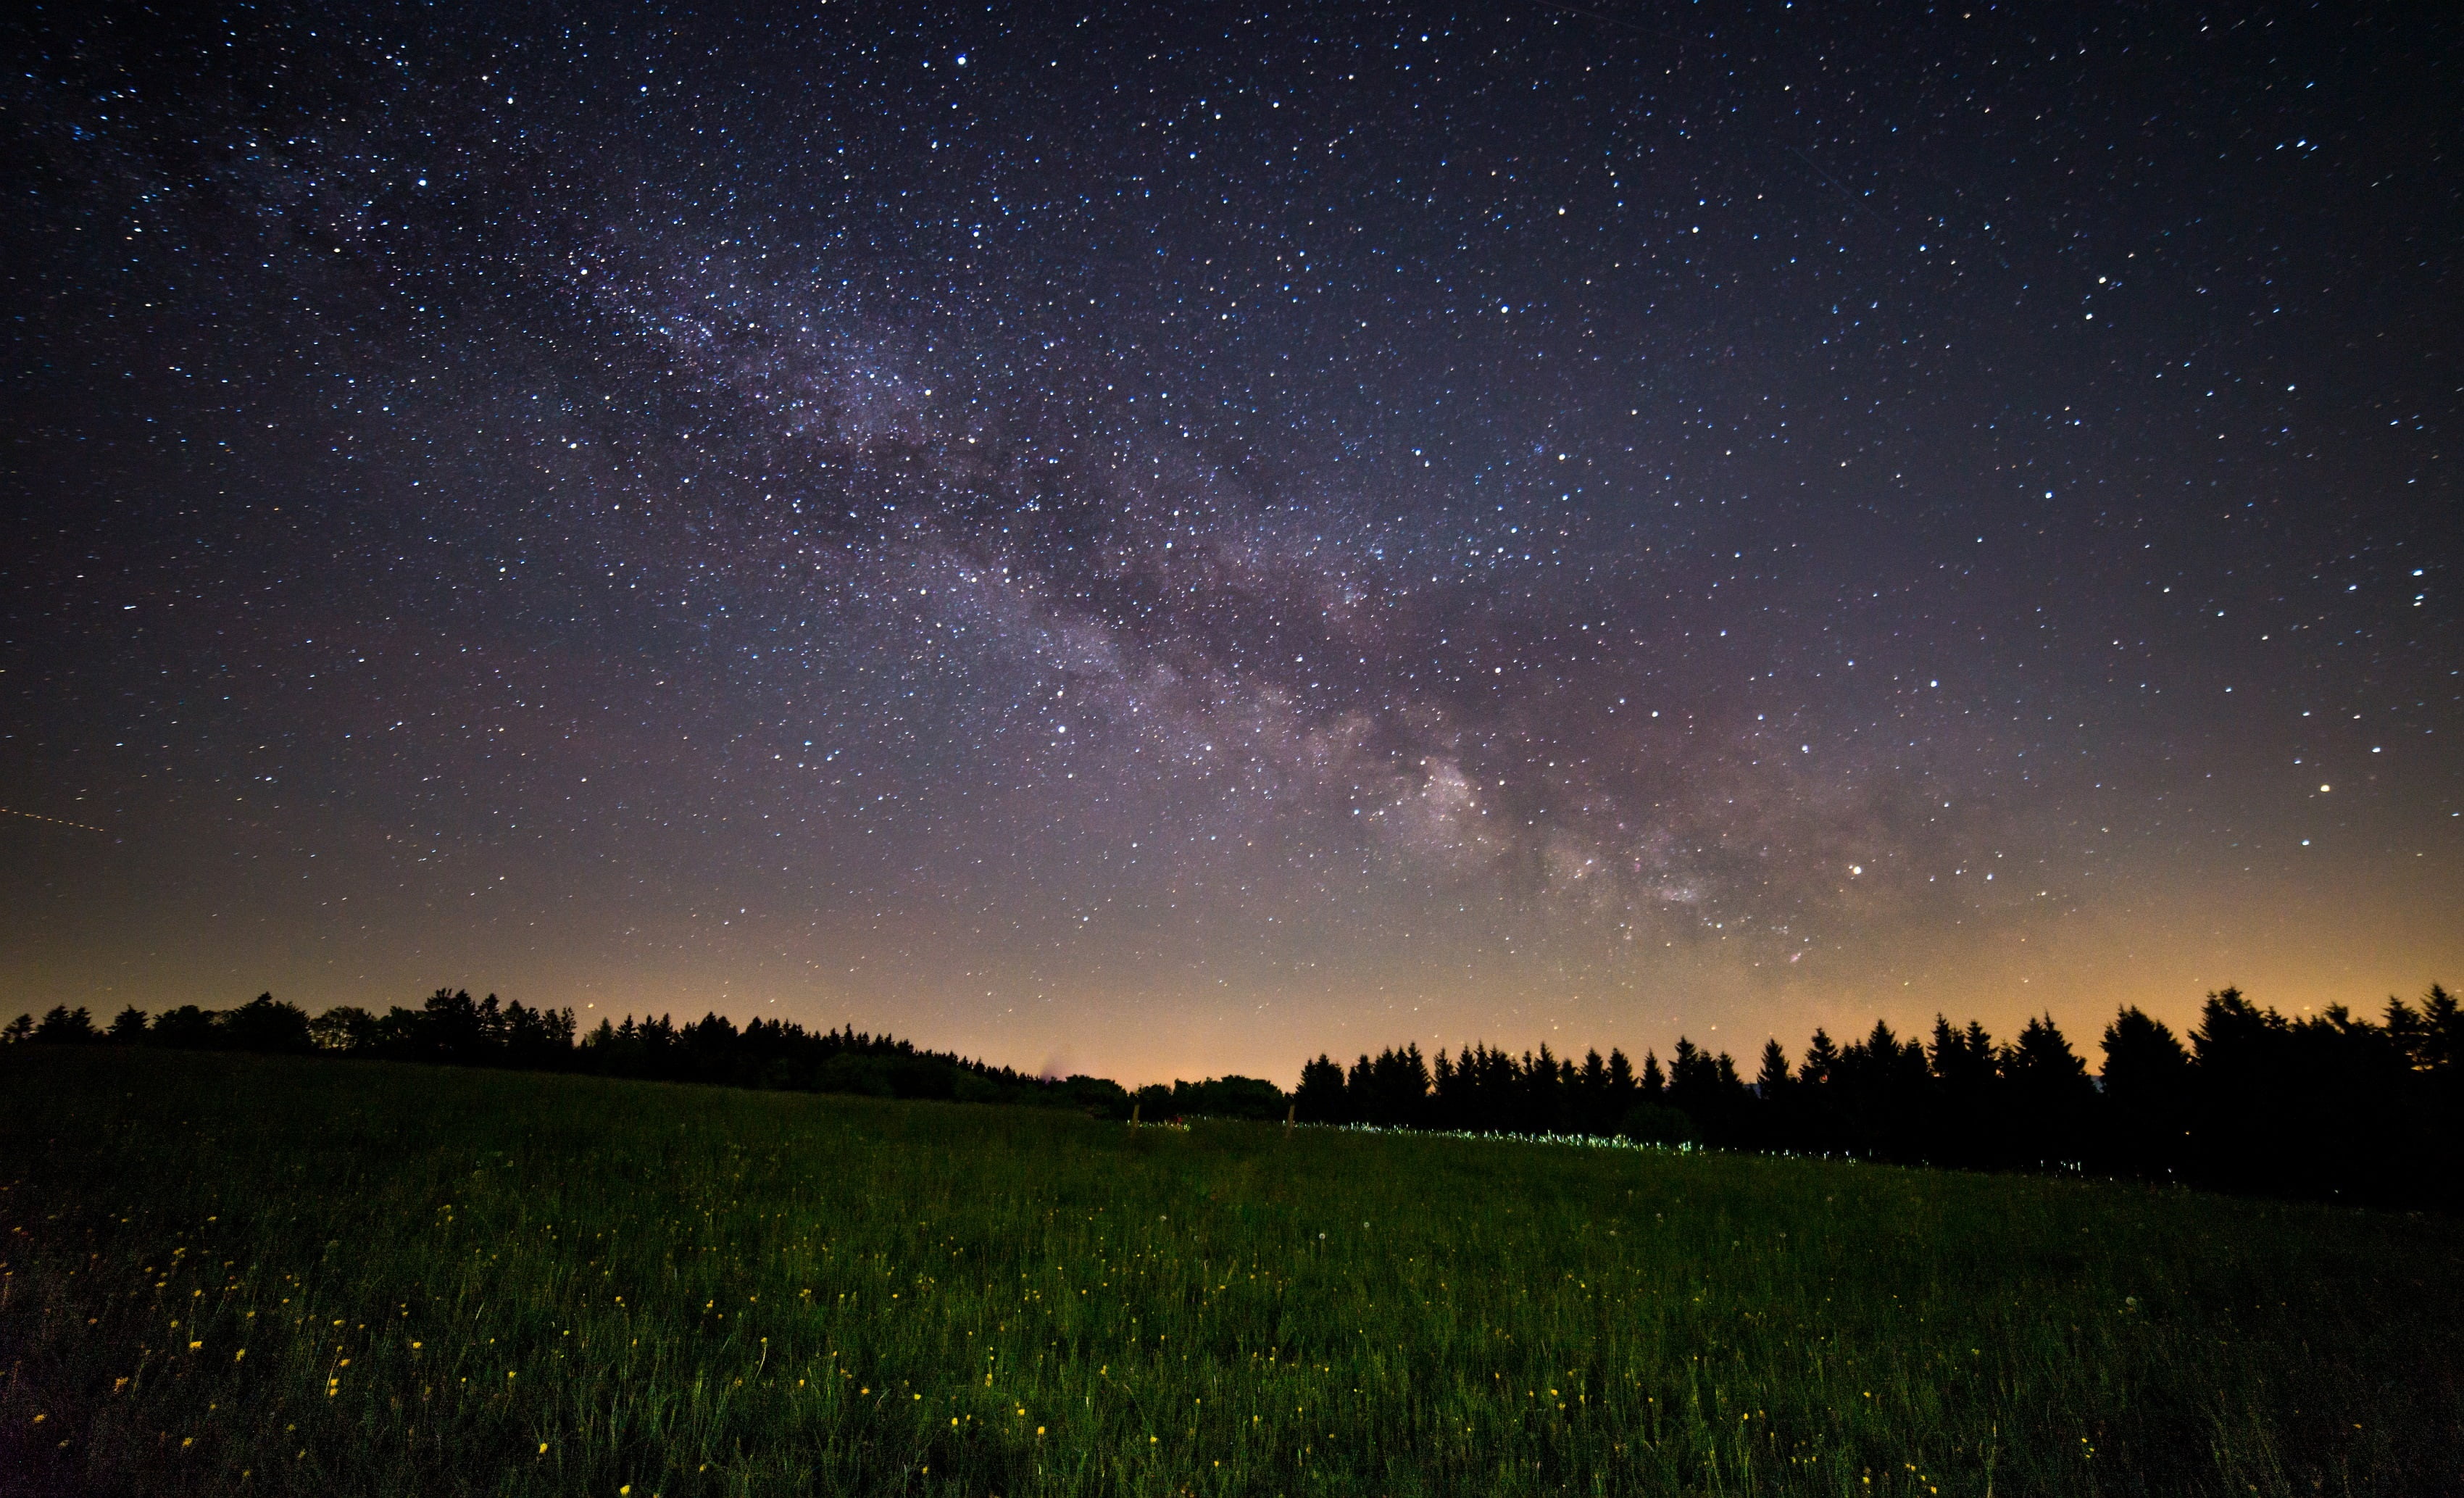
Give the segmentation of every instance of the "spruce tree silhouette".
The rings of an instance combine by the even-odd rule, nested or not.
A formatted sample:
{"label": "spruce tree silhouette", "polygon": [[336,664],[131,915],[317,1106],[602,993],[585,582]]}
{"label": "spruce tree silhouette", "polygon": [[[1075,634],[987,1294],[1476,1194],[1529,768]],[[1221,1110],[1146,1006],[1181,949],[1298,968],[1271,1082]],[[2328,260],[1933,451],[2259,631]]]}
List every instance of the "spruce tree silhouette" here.
{"label": "spruce tree silhouette", "polygon": [[1769,1149],[1795,1149],[1799,1131],[1798,1086],[1785,1051],[1775,1036],[1768,1040],[1761,1055],[1753,1088],[1760,1105],[1753,1111],[1757,1121],[1754,1142],[1759,1147]]}
{"label": "spruce tree silhouette", "polygon": [[2175,1179],[2185,1167],[2193,1079],[2189,1053],[2169,1028],[2134,1005],[2121,1008],[2101,1038],[2103,1125],[2098,1144],[2099,1157],[2108,1168],[2156,1179]]}
{"label": "spruce tree silhouette", "polygon": [[1338,1124],[1348,1121],[1343,1069],[1322,1052],[1314,1061],[1305,1064],[1292,1099],[1299,1121],[1323,1124]]}
{"label": "spruce tree silhouette", "polygon": [[2265,1189],[2271,1176],[2281,1179],[2299,1146],[2298,1131],[2289,1115],[2299,1079],[2295,1072],[2289,1024],[2272,1009],[2262,1011],[2232,985],[2209,994],[2190,1038],[2195,1066],[2194,1121],[2187,1146],[2198,1177],[2241,1190]]}
{"label": "spruce tree silhouette", "polygon": [[2029,1168],[2055,1169],[2077,1163],[2084,1155],[2089,1111],[2096,1094],[2082,1060],[2077,1056],[2048,1013],[2027,1022],[2016,1044],[2002,1052],[2002,1071],[2008,1090],[2016,1162]]}
{"label": "spruce tree silhouette", "polygon": [[1938,1162],[1983,1169],[2009,1162],[2013,1149],[1997,1055],[1991,1035],[1976,1021],[1960,1029],[1938,1013],[1928,1057],[1932,1085],[1925,1127],[1925,1157]]}
{"label": "spruce tree silhouette", "polygon": [[101,1039],[93,1024],[89,1010],[81,1005],[73,1010],[64,1005],[55,1005],[33,1028],[31,1038],[34,1043],[49,1045],[87,1045]]}

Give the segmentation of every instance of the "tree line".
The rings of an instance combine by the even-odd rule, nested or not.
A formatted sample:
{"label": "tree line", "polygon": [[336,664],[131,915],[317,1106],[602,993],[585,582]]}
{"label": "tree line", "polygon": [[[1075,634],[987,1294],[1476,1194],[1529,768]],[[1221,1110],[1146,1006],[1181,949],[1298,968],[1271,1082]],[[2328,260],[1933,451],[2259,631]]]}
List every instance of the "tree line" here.
{"label": "tree line", "polygon": [[1241,1075],[1128,1090],[1099,1077],[1043,1078],[851,1028],[814,1032],[789,1022],[627,1018],[578,1031],[574,1014],[439,988],[419,1008],[333,1008],[314,1017],[267,994],[229,1011],[185,1005],[151,1017],[132,1006],[99,1027],[86,1009],[62,1006],[0,1026],[6,1043],[197,1047],[516,1068],[758,1088],[1071,1108],[1107,1118],[1197,1115],[1428,1130],[1598,1136],[1980,1169],[2080,1171],[2382,1205],[2464,1208],[2464,1021],[2455,998],[2434,983],[2418,1005],[2392,998],[2376,1022],[2338,1006],[2292,1019],[2229,987],[2210,994],[2187,1041],[2134,1005],[2104,1026],[2096,1074],[2049,1015],[2030,1020],[2011,1042],[1938,1016],[1928,1038],[1899,1038],[1884,1022],[1843,1046],[1818,1028],[1794,1061],[1775,1038],[1765,1045],[1749,1080],[1730,1057],[1679,1038],[1666,1066],[1650,1050],[1638,1069],[1621,1049],[1572,1058],[1473,1045],[1427,1059],[1414,1044],[1362,1055],[1348,1068],[1324,1054],[1303,1065],[1295,1091]]}
{"label": "tree line", "polygon": [[1962,1168],[2089,1171],[2251,1192],[2397,1206],[2464,1207],[2464,1025],[2455,998],[2434,983],[2418,1005],[2393,998],[2375,1023],[2342,1006],[2292,1019],[2230,987],[2209,994],[2188,1042],[2136,1006],[2122,1008],[2103,1031],[2096,1075],[2049,1015],[2029,1020],[2013,1041],[1998,1042],[1976,1021],[1960,1026],[1938,1015],[1929,1038],[1899,1038],[1884,1022],[1844,1046],[1818,1028],[1794,1063],[1776,1038],[1766,1043],[1749,1081],[1727,1052],[1709,1053],[1681,1036],[1666,1068],[1648,1050],[1639,1072],[1620,1049],[1573,1060],[1543,1047],[1518,1057],[1479,1045],[1426,1060],[1414,1044],[1360,1057],[1348,1068],[1323,1054],[1304,1066],[1293,1104],[1302,1120],[1424,1129],[1621,1136],[1640,1142],[1814,1154]]}
{"label": "tree line", "polygon": [[1127,1091],[1109,1080],[1085,1076],[1050,1080],[847,1028],[814,1033],[794,1023],[754,1020],[741,1028],[715,1013],[679,1024],[667,1015],[611,1022],[579,1032],[572,1009],[546,1009],[440,987],[416,1009],[396,1004],[382,1016],[356,1006],[337,1006],[315,1016],[268,993],[228,1011],[184,1005],[151,1017],[132,1005],[99,1027],[86,1008],[55,1007],[38,1021],[24,1014],[0,1030],[0,1040],[47,1045],[109,1045],[223,1049],[565,1071],[632,1078],[893,1097],[1067,1107],[1127,1117],[1133,1105]]}

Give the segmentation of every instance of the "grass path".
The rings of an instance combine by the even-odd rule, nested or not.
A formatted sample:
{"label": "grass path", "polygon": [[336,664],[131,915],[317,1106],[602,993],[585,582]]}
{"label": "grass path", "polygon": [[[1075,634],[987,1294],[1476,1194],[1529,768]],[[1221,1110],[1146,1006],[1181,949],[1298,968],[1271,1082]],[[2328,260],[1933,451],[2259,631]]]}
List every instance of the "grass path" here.
{"label": "grass path", "polygon": [[1044,1112],[358,1064],[16,1049],[0,1061],[0,1487],[17,1491],[649,1494],[2402,1493],[2464,1490],[2464,1231],[2455,1223],[2083,1183],[1793,1161],[1212,1126],[1140,1132]]}

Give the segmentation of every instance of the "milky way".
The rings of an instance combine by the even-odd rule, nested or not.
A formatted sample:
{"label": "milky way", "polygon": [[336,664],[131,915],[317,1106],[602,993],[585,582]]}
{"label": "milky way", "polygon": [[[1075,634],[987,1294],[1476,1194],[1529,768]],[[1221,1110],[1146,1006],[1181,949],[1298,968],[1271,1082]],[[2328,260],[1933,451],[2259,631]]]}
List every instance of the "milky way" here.
{"label": "milky way", "polygon": [[2085,1036],[2122,1001],[2179,1019],[2225,981],[2295,1010],[2458,977],[2458,639],[2453,609],[2458,205],[2455,26],[2404,9],[2155,13],[1675,8],[951,10],[825,4],[800,20],[513,8],[491,15],[275,9],[234,18],[38,17],[11,33],[5,632],[6,975],[25,1005],[409,1002],[441,981],[578,1009],[846,1020],[1009,1062],[1150,1075],[1293,1071],[1304,1055],[1403,1042],[1757,1047],[1764,1033],[2050,1010]]}

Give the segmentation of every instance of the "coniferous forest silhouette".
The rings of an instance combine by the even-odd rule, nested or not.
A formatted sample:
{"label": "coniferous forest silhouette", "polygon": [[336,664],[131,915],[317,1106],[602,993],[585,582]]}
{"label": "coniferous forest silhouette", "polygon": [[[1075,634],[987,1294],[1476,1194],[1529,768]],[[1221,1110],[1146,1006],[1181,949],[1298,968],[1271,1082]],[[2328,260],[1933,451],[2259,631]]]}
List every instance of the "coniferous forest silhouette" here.
{"label": "coniferous forest silhouette", "polygon": [[1749,1079],[1731,1056],[1678,1039],[1665,1065],[1650,1050],[1638,1068],[1622,1049],[1559,1057],[1547,1046],[1518,1054],[1479,1044],[1427,1057],[1412,1043],[1342,1064],[1324,1053],[1303,1065],[1295,1090],[1239,1075],[1129,1090],[1098,1076],[1042,1077],[847,1027],[818,1033],[794,1023],[756,1020],[740,1028],[715,1013],[680,1024],[665,1015],[578,1029],[573,1014],[440,987],[418,1009],[337,1007],[316,1016],[268,994],[227,1011],[185,1005],[151,1016],[132,1005],[99,1027],[84,1007],[20,1016],[0,1031],[8,1044],[217,1049],[517,1068],[786,1090],[1066,1108],[1108,1118],[1209,1116],[1404,1130],[1617,1139],[1639,1144],[1796,1154],[1957,1168],[2103,1174],[2251,1194],[2451,1211],[2464,1205],[2464,1020],[2454,996],[2434,982],[2417,1003],[2392,997],[2375,1022],[2340,1005],[2292,1018],[2228,986],[2208,995],[2187,1038],[2132,1005],[2104,1025],[2095,1072],[2049,1014],[2030,1019],[2013,1041],[1938,1016],[1929,1035],[1900,1037],[1883,1021],[1844,1045],[1818,1028],[1793,1060],[1775,1037],[1764,1045]]}

